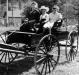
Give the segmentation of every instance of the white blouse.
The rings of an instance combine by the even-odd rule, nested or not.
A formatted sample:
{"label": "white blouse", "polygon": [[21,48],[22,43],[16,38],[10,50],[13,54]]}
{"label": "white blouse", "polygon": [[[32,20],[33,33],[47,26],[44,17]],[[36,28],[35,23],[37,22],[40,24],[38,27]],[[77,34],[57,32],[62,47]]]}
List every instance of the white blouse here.
{"label": "white blouse", "polygon": [[50,22],[55,22],[60,19],[62,19],[62,17],[61,13],[56,12],[55,14],[51,13],[49,15]]}
{"label": "white blouse", "polygon": [[40,15],[40,20],[43,19],[47,19],[43,22],[48,22],[49,20],[49,16],[46,12],[44,15]]}
{"label": "white blouse", "polygon": [[62,17],[61,13],[56,12],[55,14],[51,13],[49,15],[49,22],[46,23],[46,25],[45,23],[43,27],[46,28],[52,28],[55,22],[58,20],[61,21],[59,20],[63,18]]}

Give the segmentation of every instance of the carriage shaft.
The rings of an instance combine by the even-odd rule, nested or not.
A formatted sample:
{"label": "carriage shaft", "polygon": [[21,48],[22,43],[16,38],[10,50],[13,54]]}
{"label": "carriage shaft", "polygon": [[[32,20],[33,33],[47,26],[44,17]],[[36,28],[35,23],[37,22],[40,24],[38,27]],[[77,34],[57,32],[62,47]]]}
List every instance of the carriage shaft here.
{"label": "carriage shaft", "polygon": [[5,44],[0,44],[0,48],[4,48],[9,49],[17,50],[18,49],[12,46],[13,45]]}
{"label": "carriage shaft", "polygon": [[2,48],[0,48],[0,51],[5,52],[9,52],[19,54],[25,54],[25,52],[17,50],[8,49]]}
{"label": "carriage shaft", "polygon": [[[59,43],[59,46],[66,46],[66,44],[63,44]],[[70,47],[70,45],[67,45],[67,47]]]}

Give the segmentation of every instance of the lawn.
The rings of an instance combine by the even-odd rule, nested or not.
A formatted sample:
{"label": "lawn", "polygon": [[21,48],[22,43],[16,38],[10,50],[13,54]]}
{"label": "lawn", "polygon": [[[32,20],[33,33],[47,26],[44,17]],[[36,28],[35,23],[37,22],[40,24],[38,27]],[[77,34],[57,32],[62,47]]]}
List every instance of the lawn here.
{"label": "lawn", "polygon": [[9,27],[0,26],[0,33],[2,33],[9,30],[19,30],[19,27],[15,26],[7,26]]}
{"label": "lawn", "polygon": [[[65,57],[65,54],[63,54],[63,57],[62,54],[63,53],[65,53],[64,50],[61,50],[60,55],[61,53],[60,58],[60,59],[59,63],[54,71],[47,75],[78,75],[79,73],[78,69],[79,69],[78,65],[79,67],[79,55],[78,57],[79,53],[77,56],[75,60],[73,61],[75,62],[71,62],[69,63],[65,61],[67,61]],[[28,58],[28,57],[24,59],[13,63],[13,64],[10,65],[8,69],[10,69],[8,71],[9,75],[36,75],[35,71],[33,65],[34,67],[34,58],[32,57],[33,58]],[[19,27],[15,26],[10,26],[6,27],[0,27],[0,33],[2,33],[9,30],[19,30]],[[0,66],[1,71],[0,74],[2,72],[3,75],[7,75],[3,72],[5,71],[6,73],[5,68],[1,68]],[[68,26],[68,30],[72,30],[74,28],[72,27],[71,29],[71,26]],[[62,30],[65,30],[67,28],[63,27],[62,26]]]}

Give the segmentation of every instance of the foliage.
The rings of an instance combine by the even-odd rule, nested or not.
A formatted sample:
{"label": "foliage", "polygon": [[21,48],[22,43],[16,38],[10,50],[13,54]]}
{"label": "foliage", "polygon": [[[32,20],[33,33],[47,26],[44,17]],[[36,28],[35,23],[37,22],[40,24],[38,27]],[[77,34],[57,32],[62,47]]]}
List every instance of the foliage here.
{"label": "foliage", "polygon": [[65,18],[70,18],[68,19],[75,18],[77,15],[78,17],[79,11],[78,13],[79,5],[79,0],[57,0],[59,1],[58,4],[59,5],[62,12]]}
{"label": "foliage", "polygon": [[79,0],[76,0],[76,2],[73,2],[74,7],[73,7],[75,11],[75,16],[79,18]]}
{"label": "foliage", "polygon": [[[7,3],[5,2],[8,0],[0,0],[1,4]],[[9,0],[7,1],[11,2],[11,0]]]}
{"label": "foliage", "polygon": [[54,4],[57,4],[57,0],[40,0],[42,1],[38,0],[33,0],[36,1],[39,5],[39,7],[43,5],[47,6],[51,9]]}

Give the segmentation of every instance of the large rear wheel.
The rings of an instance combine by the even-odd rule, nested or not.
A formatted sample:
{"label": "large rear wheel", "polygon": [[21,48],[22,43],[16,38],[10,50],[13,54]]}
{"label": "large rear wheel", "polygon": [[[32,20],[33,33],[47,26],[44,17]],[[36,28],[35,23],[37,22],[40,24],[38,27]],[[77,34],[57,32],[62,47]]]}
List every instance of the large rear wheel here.
{"label": "large rear wheel", "polygon": [[55,36],[51,35],[47,35],[43,37],[40,41],[36,49],[35,56],[35,68],[38,75],[40,74],[41,75],[45,75],[49,73],[54,70],[59,60],[60,52],[59,42],[58,41]]}

